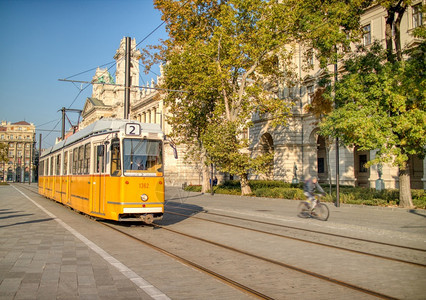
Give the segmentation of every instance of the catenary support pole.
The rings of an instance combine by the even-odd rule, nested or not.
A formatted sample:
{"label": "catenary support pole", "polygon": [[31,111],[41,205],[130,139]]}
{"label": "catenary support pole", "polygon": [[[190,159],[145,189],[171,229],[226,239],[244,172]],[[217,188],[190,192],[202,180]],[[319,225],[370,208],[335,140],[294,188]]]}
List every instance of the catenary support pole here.
{"label": "catenary support pole", "polygon": [[63,141],[65,137],[65,116],[66,118],[65,113],[65,107],[62,107],[61,112],[62,110],[62,130],[61,135]]}
{"label": "catenary support pole", "polygon": [[130,58],[131,50],[131,39],[130,37],[126,37],[125,42],[125,78],[124,99],[124,119],[130,119],[130,87],[131,85],[130,62],[131,56]]}
{"label": "catenary support pole", "polygon": [[[336,138],[336,207],[340,207],[340,192],[339,181],[340,173],[339,162],[340,158],[339,157],[339,140],[340,139]],[[338,72],[337,53],[337,47],[336,50],[336,62],[334,66],[334,84],[336,90],[336,86],[338,78]],[[335,103],[335,108],[337,108],[338,107],[336,99],[336,92],[334,93]]]}

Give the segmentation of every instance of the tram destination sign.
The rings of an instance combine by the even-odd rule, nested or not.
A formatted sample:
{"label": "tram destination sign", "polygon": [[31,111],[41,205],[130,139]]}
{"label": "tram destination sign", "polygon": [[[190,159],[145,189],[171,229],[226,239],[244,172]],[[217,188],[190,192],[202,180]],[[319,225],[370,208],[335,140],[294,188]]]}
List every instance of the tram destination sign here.
{"label": "tram destination sign", "polygon": [[140,124],[134,123],[127,123],[125,129],[125,134],[127,135],[136,136],[140,136],[141,134],[141,128]]}

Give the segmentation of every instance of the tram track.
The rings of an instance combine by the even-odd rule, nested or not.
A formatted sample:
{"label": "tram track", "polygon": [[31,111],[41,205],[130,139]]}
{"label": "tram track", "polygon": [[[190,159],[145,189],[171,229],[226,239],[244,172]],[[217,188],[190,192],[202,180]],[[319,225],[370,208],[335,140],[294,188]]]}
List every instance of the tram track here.
{"label": "tram track", "polygon": [[[243,255],[253,258],[281,267],[288,269],[322,280],[372,296],[382,299],[397,299],[397,298],[378,292],[341,280],[325,275],[302,268],[296,266],[271,259],[239,249],[213,241],[182,232],[156,224],[150,224],[155,228],[160,229],[192,239],[193,239]],[[208,274],[250,295],[263,299],[275,299],[247,286],[209,269],[185,258],[137,237],[105,222],[101,221],[100,224],[112,229],[129,237],[151,248],[177,260],[191,267]]]}
{"label": "tram track", "polygon": [[[252,296],[262,299],[275,299],[268,296],[247,286],[242,284],[227,277],[211,270],[196,263],[171,252],[163,248],[157,246],[153,244],[128,233],[104,222],[105,221],[97,221],[101,224],[126,236],[143,244],[148,247],[166,255],[182,263],[205,273],[213,277],[246,293]],[[154,224],[154,227],[161,228],[165,228]]]}
{"label": "tram track", "polygon": [[[327,232],[320,231],[311,229],[307,229],[298,227],[274,223],[263,221],[246,218],[233,216],[217,213],[212,212],[204,210],[195,210],[186,208],[176,205],[171,205],[174,208],[193,212],[198,213],[202,213],[214,216],[222,217],[237,220],[251,222],[266,225],[289,229],[328,236],[341,238],[354,241],[357,241],[386,246],[407,250],[410,250],[422,252],[426,252],[426,249],[394,244],[383,242],[366,239],[348,236]],[[196,217],[192,214],[190,215],[184,215],[187,217]],[[210,221],[210,220],[199,218],[206,221]],[[170,211],[166,211],[167,213],[171,213]],[[166,204],[170,205],[170,202]]]}
{"label": "tram track", "polygon": [[202,218],[191,215],[187,215],[174,212],[166,211],[166,213],[186,217],[190,217],[195,219],[213,223],[217,224],[250,231],[278,237],[283,238],[289,239],[297,241],[311,244],[330,248],[349,252],[373,257],[387,260],[402,263],[413,265],[420,267],[426,267],[426,264],[419,263],[400,259],[381,255],[352,249],[342,247],[324,243],[312,241],[287,235],[280,234],[242,226],[223,222],[212,220]]}

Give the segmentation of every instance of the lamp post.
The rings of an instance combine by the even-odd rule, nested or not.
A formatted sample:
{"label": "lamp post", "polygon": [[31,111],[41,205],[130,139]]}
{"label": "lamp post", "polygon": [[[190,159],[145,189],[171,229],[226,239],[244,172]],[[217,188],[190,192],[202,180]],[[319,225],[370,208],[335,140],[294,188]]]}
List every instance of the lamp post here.
{"label": "lamp post", "polygon": [[[339,140],[337,136],[336,141],[336,207],[340,207],[340,196],[339,177],[340,177],[339,162],[340,158],[339,157]],[[334,94],[335,110],[338,107],[336,99],[336,86],[338,78],[338,74],[337,47],[335,47],[336,51],[336,60],[334,66]]]}

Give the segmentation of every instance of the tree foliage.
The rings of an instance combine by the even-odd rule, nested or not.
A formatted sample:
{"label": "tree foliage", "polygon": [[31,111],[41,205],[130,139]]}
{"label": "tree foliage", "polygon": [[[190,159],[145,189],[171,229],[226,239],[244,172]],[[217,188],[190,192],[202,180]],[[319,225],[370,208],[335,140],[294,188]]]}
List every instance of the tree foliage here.
{"label": "tree foliage", "polygon": [[[389,162],[399,167],[400,202],[402,206],[412,206],[411,198],[408,160],[410,155],[424,155],[424,138],[424,89],[424,43],[404,53],[402,48],[400,26],[403,17],[412,0],[360,0],[358,1],[341,1],[349,5],[348,13],[354,12],[354,21],[347,23],[355,26],[349,37],[355,37],[351,41],[356,41],[357,37],[356,33],[360,34],[359,21],[360,12],[365,8],[372,5],[379,5],[386,11],[385,20],[385,50],[377,46],[372,46],[369,51],[360,52],[360,57],[353,56],[344,63],[346,73],[336,86],[335,94],[332,86],[328,85],[317,99],[309,108],[309,112],[326,117],[326,121],[322,125],[322,135],[338,137],[345,143],[359,146],[361,150],[378,150],[378,157],[369,163]],[[340,52],[343,59],[347,43],[336,44],[334,56],[330,55],[333,39],[338,42],[333,36],[323,38],[320,33],[314,33],[304,30],[301,38],[307,40],[316,49],[323,66],[328,63],[336,62]],[[335,98],[339,108],[328,117],[329,109],[328,104],[333,103]],[[414,31],[416,35],[424,40],[424,26]],[[357,2],[360,9],[349,9]],[[324,17],[328,16],[327,9],[323,9]],[[334,1],[324,1],[334,7]],[[315,36],[319,37],[319,41],[315,42]],[[404,62],[404,56],[410,58]],[[348,31],[342,28],[342,33]]]}
{"label": "tree foliage", "polygon": [[[203,153],[207,159],[203,163],[213,162],[220,171],[232,172],[246,178],[249,172],[261,172],[264,160],[252,157],[242,150],[246,144],[240,133],[251,125],[249,121],[253,112],[267,113],[273,119],[285,124],[290,108],[288,101],[276,96],[278,85],[292,72],[284,72],[284,62],[291,58],[291,54],[281,46],[291,43],[291,38],[281,25],[283,14],[290,13],[290,7],[279,11],[274,1],[252,0],[209,0],[205,1],[191,0],[185,1],[157,0],[154,5],[162,11],[170,37],[160,49],[159,56],[165,62],[163,86],[171,89],[184,90],[188,93],[167,93],[165,102],[173,113],[169,120],[176,137],[186,144],[195,145],[198,152]],[[224,138],[216,132],[226,132],[226,148],[217,147]],[[250,187],[243,182],[242,193],[250,193]]]}
{"label": "tree foliage", "polygon": [[0,142],[0,163],[7,163],[8,161],[8,145],[6,143]]}
{"label": "tree foliage", "polygon": [[[408,168],[407,164],[410,155],[416,155],[424,157],[426,149],[426,99],[425,88],[426,82],[425,69],[426,65],[425,46],[424,41],[419,47],[411,51],[411,57],[404,61],[388,62],[387,54],[380,45],[376,44],[369,49],[356,54],[344,63],[345,73],[336,85],[335,96],[338,106],[325,120],[321,125],[321,134],[339,137],[345,144],[358,146],[360,150],[377,150],[377,157],[370,161],[369,165],[380,163],[389,163],[399,167],[400,171],[404,172]],[[409,198],[407,204],[401,197],[401,205],[411,206]]]}
{"label": "tree foliage", "polygon": [[281,1],[283,6],[291,5],[294,13],[294,23],[292,27],[292,31],[298,42],[308,48],[314,49],[316,56],[320,63],[320,67],[325,67],[329,64],[333,64],[346,53],[351,51],[351,43],[358,41],[361,35],[360,18],[364,10],[372,1],[368,0],[310,0],[306,1],[292,0],[287,1]]}

